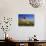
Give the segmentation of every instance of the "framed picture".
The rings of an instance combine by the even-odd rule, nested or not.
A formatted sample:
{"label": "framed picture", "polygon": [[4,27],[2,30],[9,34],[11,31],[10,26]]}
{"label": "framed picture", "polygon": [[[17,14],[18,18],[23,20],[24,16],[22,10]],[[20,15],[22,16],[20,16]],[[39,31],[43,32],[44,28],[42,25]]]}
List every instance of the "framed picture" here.
{"label": "framed picture", "polygon": [[34,14],[18,14],[18,26],[34,26]]}

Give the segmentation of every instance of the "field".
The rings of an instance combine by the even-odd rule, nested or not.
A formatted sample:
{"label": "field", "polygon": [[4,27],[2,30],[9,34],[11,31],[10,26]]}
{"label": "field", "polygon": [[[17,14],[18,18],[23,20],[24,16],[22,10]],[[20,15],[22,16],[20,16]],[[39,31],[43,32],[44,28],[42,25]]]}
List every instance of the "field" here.
{"label": "field", "polygon": [[18,23],[19,26],[34,26],[34,22],[30,21],[23,21],[19,20]]}

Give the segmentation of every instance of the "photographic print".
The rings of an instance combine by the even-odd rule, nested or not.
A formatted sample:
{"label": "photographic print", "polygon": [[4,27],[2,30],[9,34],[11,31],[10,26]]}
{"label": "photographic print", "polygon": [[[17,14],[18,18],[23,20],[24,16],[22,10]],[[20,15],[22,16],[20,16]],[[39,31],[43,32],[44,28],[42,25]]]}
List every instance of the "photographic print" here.
{"label": "photographic print", "polygon": [[21,26],[34,26],[34,15],[32,14],[18,14],[18,25]]}

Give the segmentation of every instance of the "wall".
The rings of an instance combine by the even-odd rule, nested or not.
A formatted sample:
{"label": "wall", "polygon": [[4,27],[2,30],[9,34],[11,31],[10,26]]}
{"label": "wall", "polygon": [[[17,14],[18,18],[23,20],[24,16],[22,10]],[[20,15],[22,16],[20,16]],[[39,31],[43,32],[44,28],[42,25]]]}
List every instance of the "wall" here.
{"label": "wall", "polygon": [[[30,6],[29,1],[27,0],[0,0],[0,17],[4,17],[4,16],[8,17],[12,17],[13,19],[12,25],[10,31],[8,31],[9,36],[13,38],[13,39],[20,40],[26,40],[30,38],[28,37],[32,37],[35,33],[37,35],[37,39],[41,40],[45,40],[45,35],[44,37],[45,33],[44,35],[45,31],[45,24],[44,26],[45,22],[45,13],[46,15],[45,10],[46,12],[45,7],[34,8]],[[19,27],[18,24],[18,14],[23,14],[21,13],[34,14],[35,18],[35,26],[33,27]],[[5,38],[1,36],[0,36],[0,39],[4,38],[3,39]],[[1,34],[2,32],[1,30],[0,34],[3,35]],[[4,33],[3,32],[3,34],[4,34]]]}

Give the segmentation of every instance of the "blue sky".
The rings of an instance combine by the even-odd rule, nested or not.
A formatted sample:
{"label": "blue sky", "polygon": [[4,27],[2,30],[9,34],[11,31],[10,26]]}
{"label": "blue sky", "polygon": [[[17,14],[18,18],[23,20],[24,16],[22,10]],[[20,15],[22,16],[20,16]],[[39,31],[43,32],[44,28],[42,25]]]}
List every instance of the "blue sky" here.
{"label": "blue sky", "polygon": [[34,19],[34,15],[32,14],[19,14],[18,18],[19,16],[19,19],[29,18],[27,19]]}

